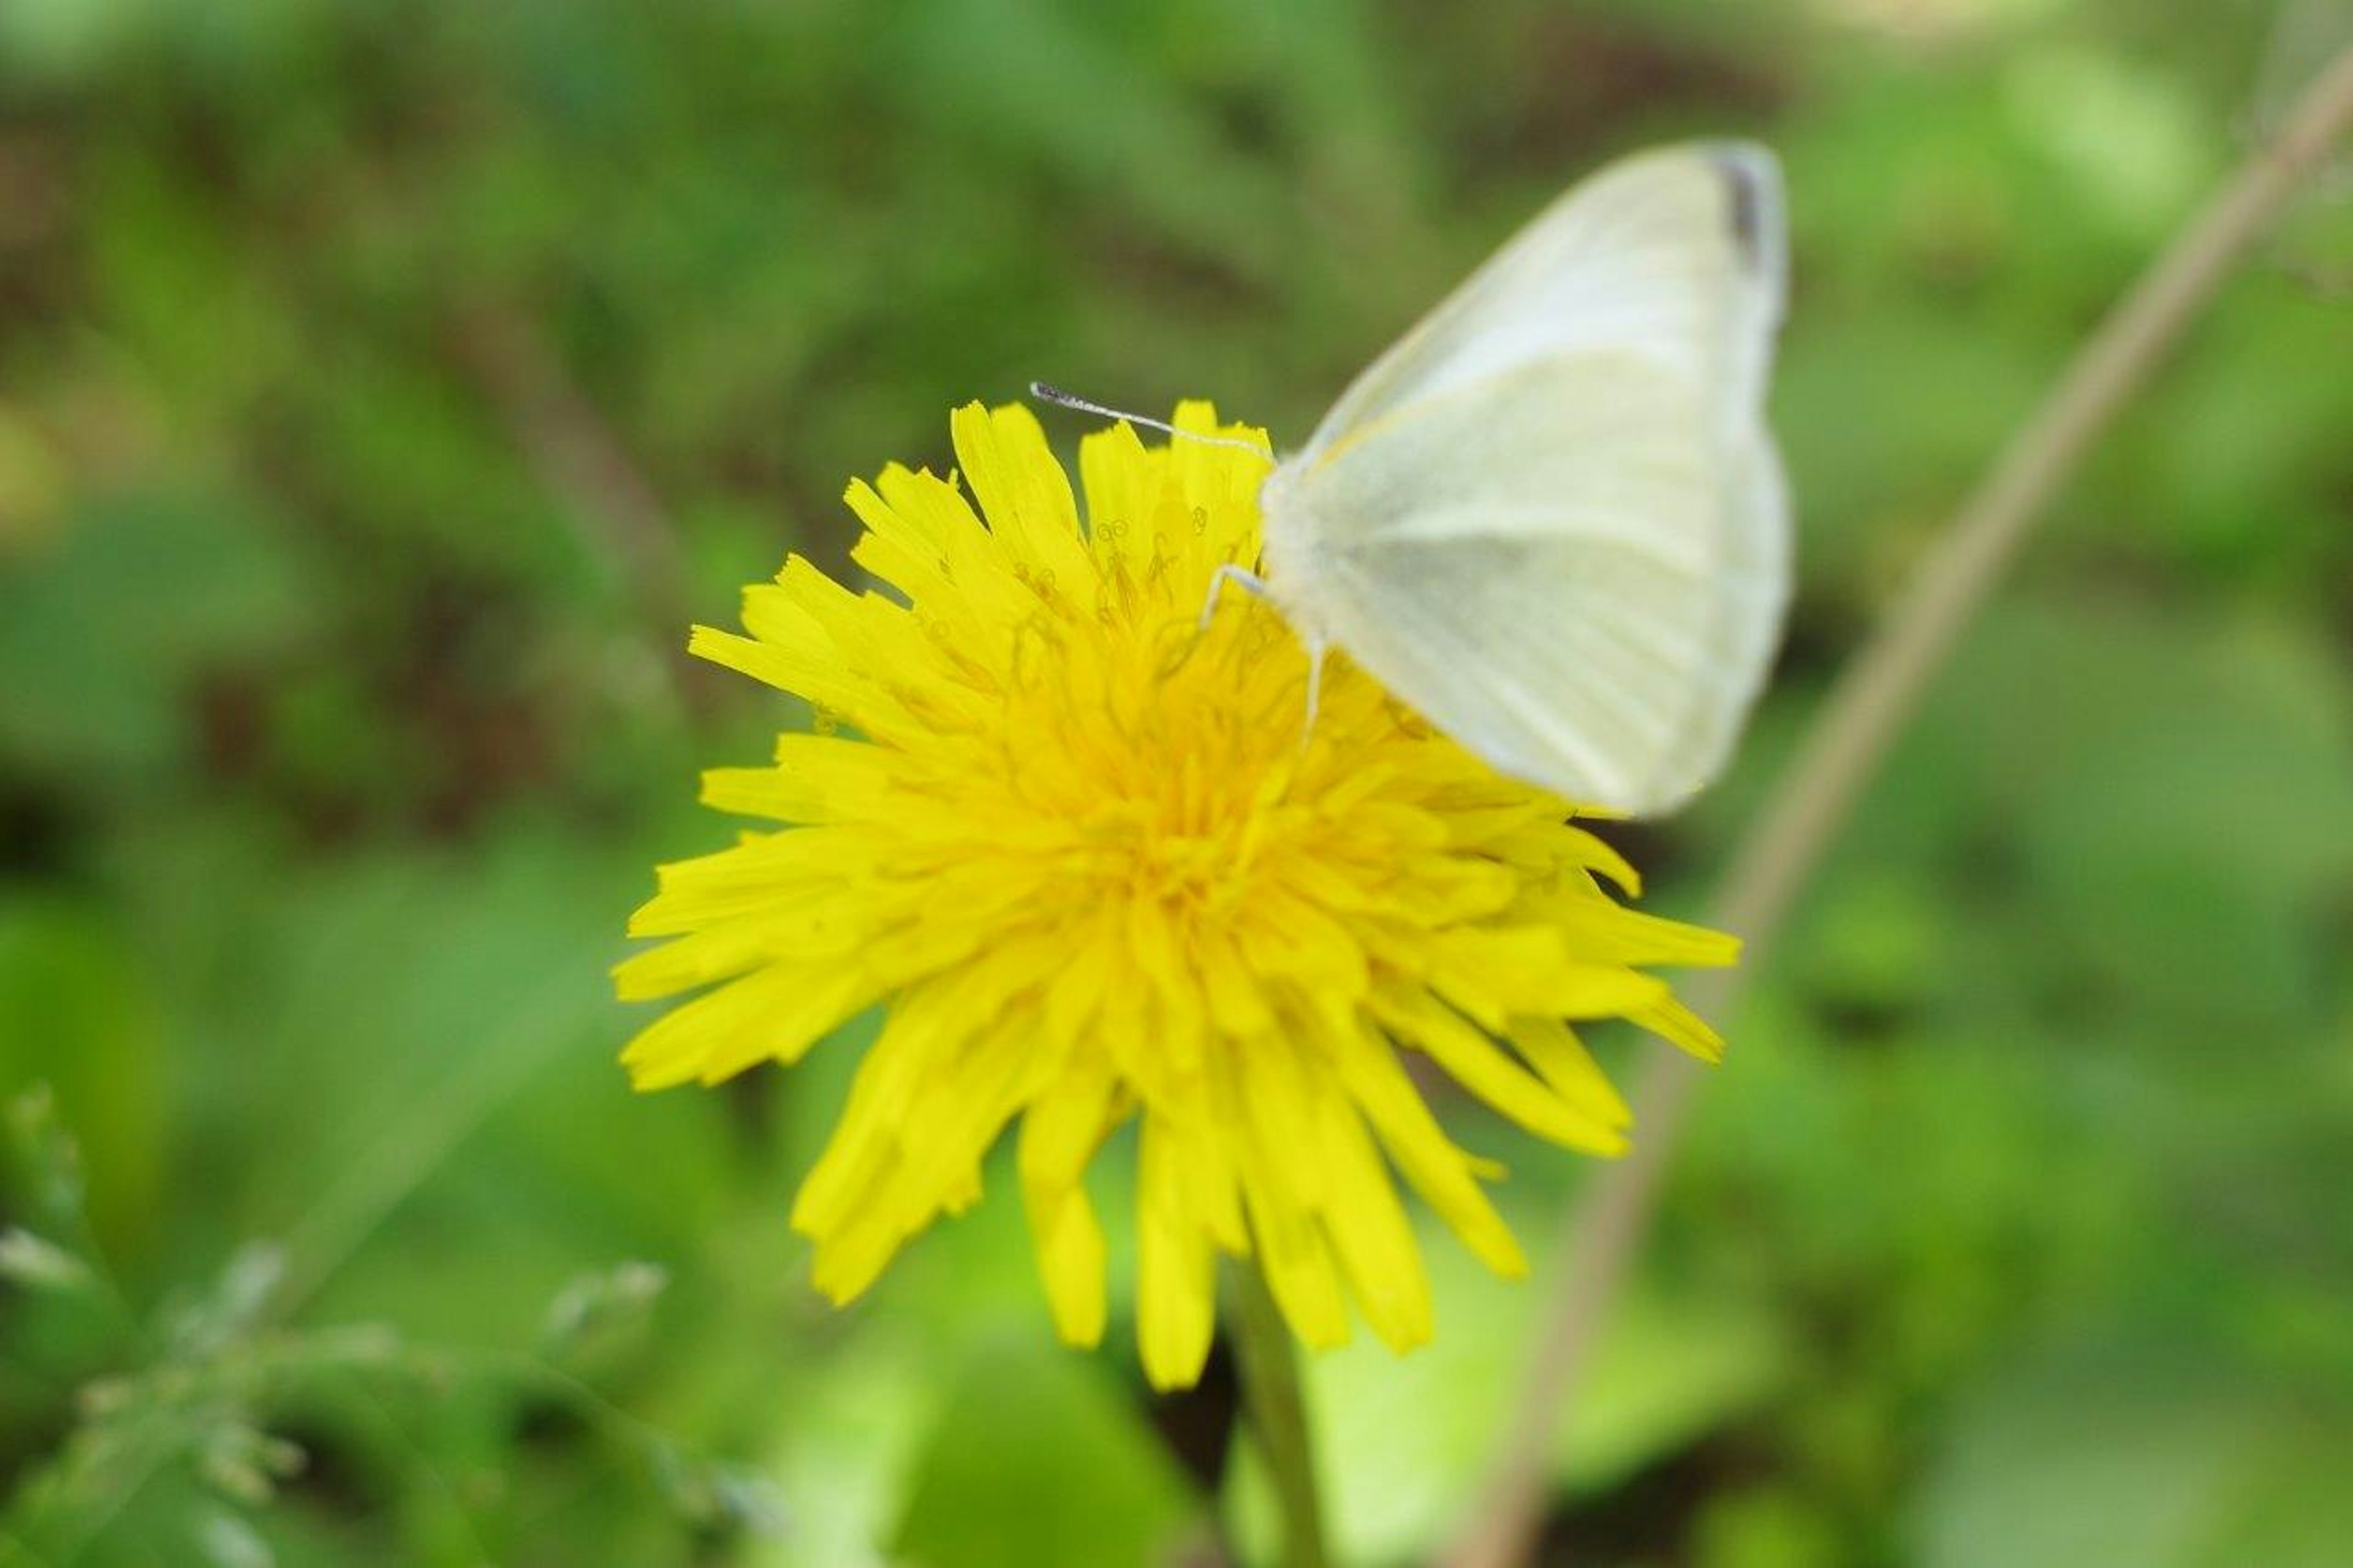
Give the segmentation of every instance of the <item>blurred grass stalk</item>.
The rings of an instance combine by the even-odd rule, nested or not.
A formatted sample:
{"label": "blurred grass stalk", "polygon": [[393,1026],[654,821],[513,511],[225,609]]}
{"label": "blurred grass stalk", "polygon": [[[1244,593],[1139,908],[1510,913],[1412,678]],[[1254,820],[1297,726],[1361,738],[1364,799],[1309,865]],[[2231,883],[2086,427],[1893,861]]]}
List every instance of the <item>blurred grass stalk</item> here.
{"label": "blurred grass stalk", "polygon": [[[2300,187],[2324,169],[2329,151],[2353,128],[2353,46],[2328,60],[2270,142],[2255,150],[2187,225],[2080,350],[2060,383],[2013,437],[1921,563],[1905,597],[1843,674],[1736,853],[1706,923],[1745,937],[1744,963],[1686,983],[1685,994],[1702,1014],[1726,1018],[1880,763],[2000,574],[2078,464]],[[1512,1422],[1503,1435],[1482,1500],[1443,1560],[1453,1568],[1504,1568],[1527,1559],[1542,1519],[1557,1440],[1595,1340],[1626,1279],[1703,1069],[1679,1053],[1652,1054],[1633,1096],[1640,1135],[1632,1154],[1606,1169],[1567,1216],[1556,1247],[1552,1299],[1541,1313]]]}

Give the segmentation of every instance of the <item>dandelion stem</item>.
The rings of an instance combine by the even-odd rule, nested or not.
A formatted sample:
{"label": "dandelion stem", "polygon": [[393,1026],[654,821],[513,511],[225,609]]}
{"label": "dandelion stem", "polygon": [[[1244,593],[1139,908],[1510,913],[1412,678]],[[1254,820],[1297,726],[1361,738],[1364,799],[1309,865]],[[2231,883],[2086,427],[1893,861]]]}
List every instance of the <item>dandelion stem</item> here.
{"label": "dandelion stem", "polygon": [[1324,1568],[1328,1560],[1324,1535],[1320,1496],[1293,1338],[1254,1259],[1234,1268],[1232,1328],[1246,1414],[1272,1481],[1282,1519],[1283,1563],[1289,1568]]}
{"label": "dandelion stem", "polygon": [[[2000,574],[2077,464],[2282,209],[2353,124],[2353,47],[2325,66],[2273,141],[2255,151],[2183,229],[2078,353],[2061,382],[2016,435],[1920,565],[1907,595],[1846,669],[1741,844],[1713,907],[1708,923],[1743,934],[1748,946],[1740,970],[1712,974],[1687,989],[1688,1001],[1704,1015],[1726,1016],[1894,738]],[[1641,1138],[1632,1155],[1601,1173],[1568,1216],[1555,1255],[1561,1263],[1482,1503],[1445,1560],[1453,1568],[1499,1568],[1525,1560],[1539,1521],[1556,1443],[1576,1387],[1642,1236],[1701,1072],[1686,1058],[1662,1052],[1651,1061],[1633,1096]]]}

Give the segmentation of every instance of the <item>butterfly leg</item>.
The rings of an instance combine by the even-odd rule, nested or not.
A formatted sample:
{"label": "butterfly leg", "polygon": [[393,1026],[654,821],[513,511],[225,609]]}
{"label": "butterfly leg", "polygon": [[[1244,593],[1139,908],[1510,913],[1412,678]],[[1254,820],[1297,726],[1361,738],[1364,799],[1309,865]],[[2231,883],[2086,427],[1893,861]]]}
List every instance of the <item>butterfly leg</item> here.
{"label": "butterfly leg", "polygon": [[[1231,563],[1221,564],[1213,571],[1198,624],[1205,632],[1212,623],[1220,591],[1229,580],[1240,588],[1271,604],[1275,602],[1271,587],[1263,577]],[[1305,709],[1299,746],[1303,750],[1312,737],[1320,709],[1321,685],[1329,643],[1320,635],[1303,638],[1303,645],[1309,656]]]}
{"label": "butterfly leg", "polygon": [[1229,563],[1219,565],[1213,572],[1199,618],[1199,627],[1205,632],[1211,625],[1222,586],[1229,581],[1256,596],[1271,602],[1272,593],[1269,584],[1262,577],[1238,565]]}
{"label": "butterfly leg", "polygon": [[1305,647],[1309,657],[1304,717],[1299,747],[1303,751],[1312,738],[1320,708],[1321,689],[1328,644],[1324,637],[1319,635],[1305,638]]}

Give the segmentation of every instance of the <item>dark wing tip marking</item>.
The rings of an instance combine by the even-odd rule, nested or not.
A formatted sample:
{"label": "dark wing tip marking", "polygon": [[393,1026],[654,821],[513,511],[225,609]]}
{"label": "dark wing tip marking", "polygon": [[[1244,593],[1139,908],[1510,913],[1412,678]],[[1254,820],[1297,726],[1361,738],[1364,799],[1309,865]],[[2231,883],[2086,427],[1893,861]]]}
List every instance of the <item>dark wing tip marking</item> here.
{"label": "dark wing tip marking", "polygon": [[1770,297],[1769,318],[1778,321],[1786,294],[1788,267],[1785,204],[1779,163],[1769,148],[1748,140],[1711,142],[1704,149],[1707,160],[1723,183],[1726,232],[1739,266]]}
{"label": "dark wing tip marking", "polygon": [[1719,150],[1713,162],[1725,179],[1729,195],[1731,229],[1744,263],[1754,271],[1767,262],[1767,237],[1765,230],[1767,200],[1761,174],[1751,158],[1734,149]]}

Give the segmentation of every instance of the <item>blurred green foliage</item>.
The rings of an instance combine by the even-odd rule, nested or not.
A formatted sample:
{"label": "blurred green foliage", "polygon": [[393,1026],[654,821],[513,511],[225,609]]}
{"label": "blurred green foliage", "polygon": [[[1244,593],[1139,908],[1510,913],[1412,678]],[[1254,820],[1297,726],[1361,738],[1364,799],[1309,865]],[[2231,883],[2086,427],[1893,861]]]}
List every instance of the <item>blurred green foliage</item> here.
{"label": "blurred green foliage", "polygon": [[[2121,284],[2280,105],[2342,7],[2123,0],[1788,0],[1759,6],[974,0],[697,4],[5,0],[0,15],[0,1559],[1104,1563],[1267,1532],[1222,1363],[1195,1395],[1149,1402],[1116,1321],[1101,1356],[1053,1348],[1016,1205],[997,1200],[922,1241],[853,1311],[821,1307],[784,1213],[845,1089],[859,1034],[720,1093],[632,1099],[611,1058],[633,1023],[603,980],[650,863],[713,847],[727,829],[691,805],[697,766],[754,758],[794,712],[683,665],[681,636],[796,548],[843,565],[839,484],[892,458],[943,463],[946,407],[1045,376],[1137,408],[1203,393],[1294,439],[1347,374],[1541,201],[1609,152],[1674,133],[1758,134],[1788,162],[1799,281],[1776,407],[1800,497],[1804,583],[1782,673],[1737,774],[1686,821],[1630,834],[1665,908],[1690,910],[1826,680],[1945,510]],[[1559,1468],[1557,1529],[1594,1563],[2327,1563],[2353,1538],[2353,211],[2337,183],[2239,280],[2096,461],[1878,785],[1743,1018]],[[1537,1291],[1490,1279],[1434,1236],[1440,1342],[1405,1361],[1363,1345],[1313,1368],[1339,1534],[1353,1562],[1413,1561],[1467,1505]],[[1460,1135],[1511,1163],[1510,1207],[1533,1242],[1586,1171],[1475,1117]],[[1113,1147],[1097,1194],[1122,1219],[1129,1152]]]}

